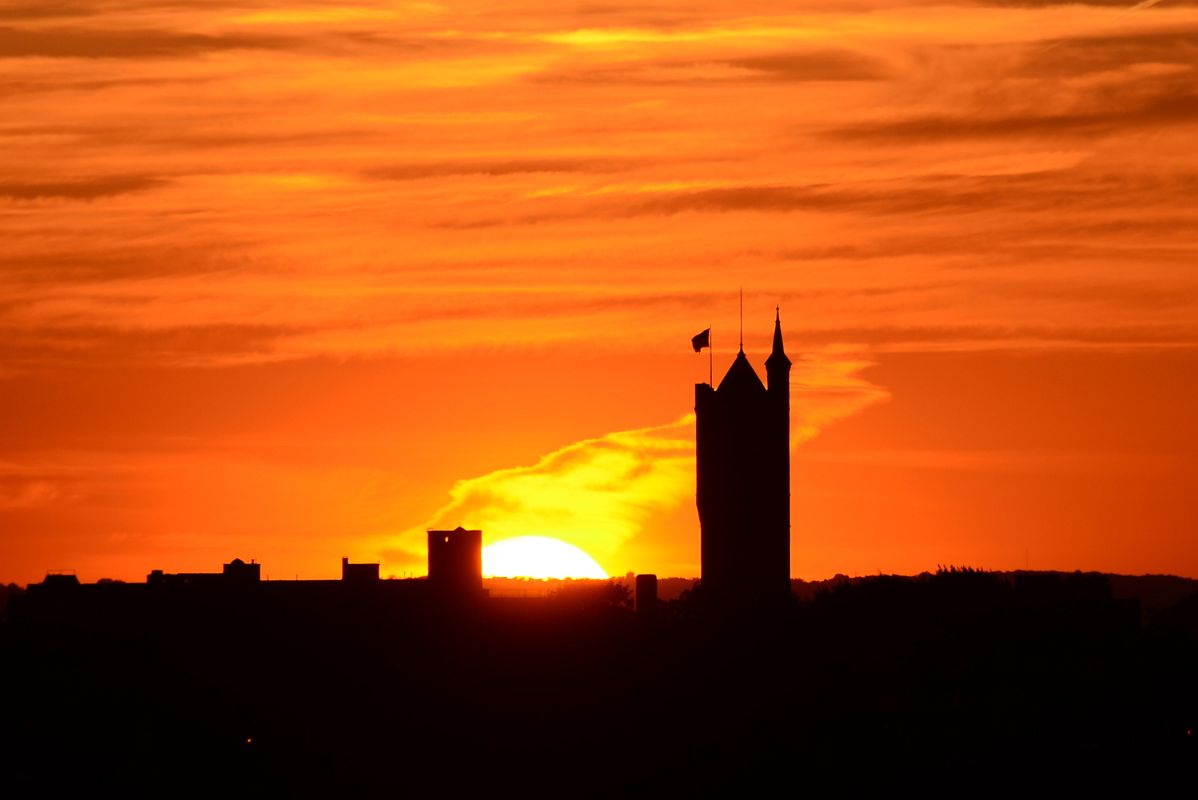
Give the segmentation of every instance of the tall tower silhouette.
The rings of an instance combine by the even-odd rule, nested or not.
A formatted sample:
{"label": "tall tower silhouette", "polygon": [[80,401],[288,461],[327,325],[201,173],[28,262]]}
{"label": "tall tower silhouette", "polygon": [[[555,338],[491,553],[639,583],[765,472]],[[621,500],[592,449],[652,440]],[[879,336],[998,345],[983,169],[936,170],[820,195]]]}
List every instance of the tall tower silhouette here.
{"label": "tall tower silhouette", "polygon": [[775,321],[772,351],[765,363],[768,387],[763,384],[746,357],[742,347],[717,389],[706,383],[696,385],[696,497],[701,528],[701,562],[703,591],[735,602],[787,596],[789,591],[790,526],[789,377],[791,362],[784,352],[779,313]]}

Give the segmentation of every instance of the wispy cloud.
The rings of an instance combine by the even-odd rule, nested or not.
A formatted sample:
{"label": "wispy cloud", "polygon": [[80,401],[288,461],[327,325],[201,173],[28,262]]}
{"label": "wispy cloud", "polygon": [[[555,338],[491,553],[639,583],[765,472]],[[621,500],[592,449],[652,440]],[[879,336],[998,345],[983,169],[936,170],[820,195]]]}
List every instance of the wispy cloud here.
{"label": "wispy cloud", "polygon": [[210,52],[244,49],[278,49],[285,45],[285,41],[272,37],[253,35],[210,35],[150,29],[136,30],[100,30],[64,27],[34,30],[0,27],[0,58],[30,58],[143,59],[173,58]]}
{"label": "wispy cloud", "polygon": [[564,173],[609,173],[628,169],[633,165],[612,160],[586,159],[542,158],[538,159],[516,159],[504,161],[490,161],[466,160],[454,162],[415,163],[386,165],[371,168],[364,173],[369,178],[400,181],[461,176],[501,176]]}
{"label": "wispy cloud", "polygon": [[61,199],[68,200],[89,200],[154,189],[166,184],[167,180],[161,177],[144,175],[114,175],[67,181],[45,182],[22,182],[0,181],[0,198],[28,201]]}
{"label": "wispy cloud", "polygon": [[940,115],[842,127],[828,132],[830,138],[886,142],[918,142],[924,144],[944,139],[1033,137],[1039,139],[1058,136],[1086,137],[1170,125],[1191,125],[1198,121],[1198,93],[1191,91],[1195,75],[1187,74],[1180,79],[1170,76],[1166,86],[1154,86],[1152,91],[1105,91],[1099,103],[1078,102],[1074,108],[1053,113],[1030,109],[1017,113],[994,115],[980,109],[956,116]]}
{"label": "wispy cloud", "polygon": [[627,61],[599,64],[567,64],[540,71],[530,79],[538,83],[693,85],[728,83],[732,84],[757,82],[780,83],[870,81],[882,80],[890,74],[885,62],[875,57],[845,50],[823,49],[809,49],[758,54]]}
{"label": "wispy cloud", "polygon": [[693,482],[693,417],[688,417],[676,423],[658,427],[619,432],[569,445],[549,454],[532,466],[506,469],[457,483],[450,492],[451,501],[428,522],[428,529],[463,524],[485,530],[488,542],[524,535],[548,536],[576,545],[602,563],[638,532],[652,515],[682,502]]}

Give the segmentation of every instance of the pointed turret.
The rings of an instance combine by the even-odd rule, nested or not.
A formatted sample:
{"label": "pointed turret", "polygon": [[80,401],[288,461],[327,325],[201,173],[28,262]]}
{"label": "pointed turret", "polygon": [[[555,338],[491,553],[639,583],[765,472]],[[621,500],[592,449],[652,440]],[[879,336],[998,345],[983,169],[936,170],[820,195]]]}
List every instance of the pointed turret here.
{"label": "pointed turret", "polygon": [[780,309],[776,309],[776,316],[772,350],[765,363],[766,367],[768,385],[771,390],[785,389],[787,394],[789,393],[789,372],[793,362],[785,355],[780,324]]}
{"label": "pointed turret", "polygon": [[766,362],[767,382],[771,409],[770,413],[767,462],[770,483],[770,500],[767,512],[769,529],[776,532],[776,538],[771,539],[772,560],[785,566],[783,573],[789,581],[790,539],[790,374],[792,363],[784,351],[780,320],[780,311],[776,309],[772,351]]}

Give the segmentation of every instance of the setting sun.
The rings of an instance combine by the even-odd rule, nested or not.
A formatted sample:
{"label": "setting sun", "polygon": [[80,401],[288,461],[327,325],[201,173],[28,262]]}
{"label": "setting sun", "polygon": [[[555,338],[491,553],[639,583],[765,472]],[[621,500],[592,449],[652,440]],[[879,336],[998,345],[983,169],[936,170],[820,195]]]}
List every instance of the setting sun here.
{"label": "setting sun", "polygon": [[580,549],[559,540],[541,536],[526,536],[504,540],[485,547],[482,553],[484,577],[570,578],[606,579],[608,575],[593,558]]}

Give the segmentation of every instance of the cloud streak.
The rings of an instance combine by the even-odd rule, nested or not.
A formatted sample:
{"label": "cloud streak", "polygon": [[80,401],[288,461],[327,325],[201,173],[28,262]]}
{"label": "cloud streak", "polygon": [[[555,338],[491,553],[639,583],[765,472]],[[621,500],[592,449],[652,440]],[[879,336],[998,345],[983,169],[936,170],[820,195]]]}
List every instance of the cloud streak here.
{"label": "cloud streak", "polygon": [[150,190],[164,186],[169,182],[161,177],[145,175],[115,175],[60,182],[12,182],[0,181],[0,198],[21,201],[58,200],[91,200]]}
{"label": "cloud streak", "polygon": [[693,484],[693,418],[688,417],[675,424],[614,433],[569,445],[547,455],[531,466],[506,469],[457,483],[450,492],[451,500],[428,522],[428,529],[465,524],[485,530],[488,543],[523,535],[549,536],[579,547],[602,563],[608,561],[624,543],[641,532],[650,517],[683,501],[689,484]]}
{"label": "cloud streak", "polygon": [[287,46],[286,40],[258,35],[210,35],[150,29],[136,30],[100,30],[66,27],[32,30],[0,26],[0,58],[158,59],[179,57],[230,50],[263,49],[281,49]]}

